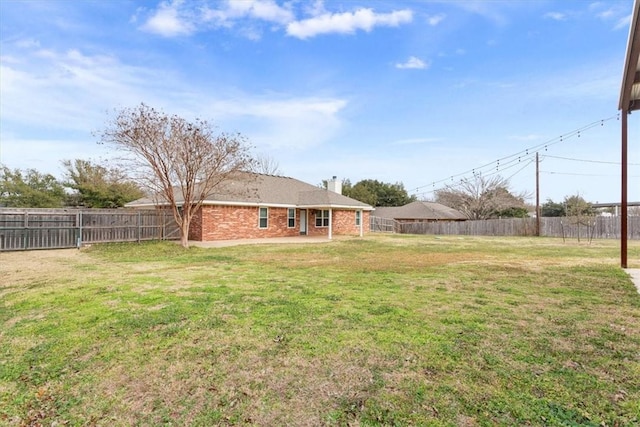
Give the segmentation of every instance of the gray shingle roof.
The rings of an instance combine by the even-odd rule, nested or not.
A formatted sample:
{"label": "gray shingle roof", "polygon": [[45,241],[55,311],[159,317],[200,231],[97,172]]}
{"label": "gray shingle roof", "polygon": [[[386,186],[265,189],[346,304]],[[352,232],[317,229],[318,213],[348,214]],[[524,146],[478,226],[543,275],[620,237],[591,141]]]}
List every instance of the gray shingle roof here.
{"label": "gray shingle roof", "polygon": [[[219,186],[205,199],[205,204],[258,205],[295,207],[304,208],[341,208],[369,210],[373,209],[370,205],[334,192],[329,191],[290,177],[249,173],[243,173]],[[139,207],[156,205],[153,199],[147,197],[128,203],[126,207]],[[179,191],[177,201],[179,205],[184,201]]]}
{"label": "gray shingle roof", "polygon": [[463,220],[467,219],[463,214],[456,210],[435,202],[428,202],[416,201],[400,207],[376,207],[373,213],[374,216],[385,218],[390,218],[398,220]]}

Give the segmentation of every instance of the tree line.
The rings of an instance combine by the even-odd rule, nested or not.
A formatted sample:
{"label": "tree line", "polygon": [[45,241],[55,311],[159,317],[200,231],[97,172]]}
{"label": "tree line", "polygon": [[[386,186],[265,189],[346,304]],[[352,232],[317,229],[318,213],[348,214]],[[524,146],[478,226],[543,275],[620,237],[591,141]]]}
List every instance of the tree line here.
{"label": "tree line", "polygon": [[[38,208],[82,207],[93,208],[117,208],[144,195],[143,187],[128,177],[125,171],[116,167],[99,164],[90,160],[76,159],[62,161],[64,179],[60,180],[50,174],[45,174],[33,169],[21,170],[0,166],[0,206],[11,207]],[[472,180],[464,181],[462,186],[450,187],[435,191],[434,201],[458,210],[470,219],[484,219],[528,216],[533,207],[525,205],[525,194],[514,194],[509,188],[507,181],[498,176],[487,178],[479,176]],[[343,194],[375,207],[401,206],[418,200],[416,195],[409,195],[402,182],[388,183],[373,179],[365,179],[353,184],[346,178],[342,183]],[[578,195],[571,195],[558,202],[548,199],[541,207],[541,217],[588,216],[596,214],[591,204]],[[258,172],[273,173],[277,170],[277,164],[272,158],[258,157]],[[327,181],[323,181],[321,186],[327,188]],[[261,165],[268,162],[268,170]]]}
{"label": "tree line", "polygon": [[5,165],[0,166],[0,206],[23,208],[50,208],[73,207],[100,208],[118,208],[145,195],[142,188],[132,180],[128,178],[125,172],[120,169],[99,164],[90,160],[77,159],[61,161],[64,172],[64,179],[58,179],[51,174],[40,172],[34,169],[11,169]]}
{"label": "tree line", "polygon": [[[239,134],[217,133],[215,128],[209,121],[198,119],[190,121],[178,116],[167,114],[143,103],[136,107],[116,111],[99,134],[99,143],[114,149],[121,160],[118,167],[80,159],[62,161],[65,177],[61,180],[33,169],[19,170],[0,165],[0,207],[23,207],[56,208],[68,206],[94,208],[117,208],[146,194],[165,204],[172,213],[181,231],[181,244],[188,247],[188,232],[191,220],[208,195],[232,176],[239,176],[238,172],[254,171],[272,174],[279,173],[277,162],[267,156],[254,156],[245,138]],[[458,210],[470,219],[483,219],[505,217],[526,217],[531,208],[525,204],[526,194],[511,192],[508,180],[495,176],[488,177],[478,175],[434,192],[434,201]],[[373,206],[400,206],[416,201],[418,197],[408,194],[402,183],[386,183],[373,179],[366,179],[353,184],[347,179],[343,181],[343,194]],[[564,204],[557,204],[549,200],[543,207],[542,216],[554,216],[576,212],[584,213],[583,206],[589,204],[577,197],[565,199]],[[326,188],[326,181],[320,185]]]}

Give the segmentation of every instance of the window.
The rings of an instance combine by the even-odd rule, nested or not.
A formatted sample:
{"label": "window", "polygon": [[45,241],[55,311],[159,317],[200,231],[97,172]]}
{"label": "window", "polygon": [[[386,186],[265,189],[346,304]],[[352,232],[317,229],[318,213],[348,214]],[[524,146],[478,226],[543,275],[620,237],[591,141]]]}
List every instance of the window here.
{"label": "window", "polygon": [[329,225],[329,210],[320,210],[316,211],[316,227],[328,227]]}
{"label": "window", "polygon": [[267,228],[268,226],[268,208],[259,208],[259,228]]}
{"label": "window", "polygon": [[295,208],[289,208],[288,211],[288,228],[295,228],[295,219],[296,213]]}
{"label": "window", "polygon": [[355,214],[355,224],[356,226],[360,226],[361,224],[361,211],[356,211]]}

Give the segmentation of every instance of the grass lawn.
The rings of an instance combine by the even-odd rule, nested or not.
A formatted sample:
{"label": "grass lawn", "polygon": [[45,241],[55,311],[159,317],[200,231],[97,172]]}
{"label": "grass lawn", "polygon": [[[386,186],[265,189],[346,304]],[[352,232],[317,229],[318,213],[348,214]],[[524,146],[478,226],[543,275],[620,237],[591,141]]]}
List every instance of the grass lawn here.
{"label": "grass lawn", "polygon": [[[0,425],[132,425],[465,426],[521,425],[546,426],[623,426],[640,424],[640,296],[619,266],[618,241],[580,242],[541,238],[496,238],[373,235],[318,244],[255,245],[185,250],[172,243],[99,245],[87,249],[0,253]],[[629,263],[640,262],[640,242],[630,242]]]}

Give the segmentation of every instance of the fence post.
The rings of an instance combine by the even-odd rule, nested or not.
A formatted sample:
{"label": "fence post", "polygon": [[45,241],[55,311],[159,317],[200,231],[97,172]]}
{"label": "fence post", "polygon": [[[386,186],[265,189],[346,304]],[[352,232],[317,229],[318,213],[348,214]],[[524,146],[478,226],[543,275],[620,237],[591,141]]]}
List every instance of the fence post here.
{"label": "fence post", "polygon": [[29,232],[28,223],[29,225],[28,216],[28,212],[25,212],[24,221],[24,225],[23,242],[22,247],[23,245],[23,249],[28,249],[28,236]]}
{"label": "fence post", "polygon": [[141,213],[139,210],[137,213],[138,218],[137,221],[138,229],[137,242],[140,243],[141,239],[141,226],[142,228],[141,221]]}
{"label": "fence post", "polygon": [[82,222],[83,220],[82,215],[82,211],[80,210],[76,216],[78,234],[77,241],[77,249],[80,249],[82,245],[82,232],[83,234],[82,226]]}

